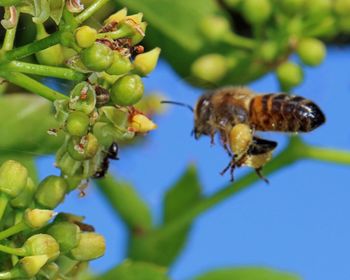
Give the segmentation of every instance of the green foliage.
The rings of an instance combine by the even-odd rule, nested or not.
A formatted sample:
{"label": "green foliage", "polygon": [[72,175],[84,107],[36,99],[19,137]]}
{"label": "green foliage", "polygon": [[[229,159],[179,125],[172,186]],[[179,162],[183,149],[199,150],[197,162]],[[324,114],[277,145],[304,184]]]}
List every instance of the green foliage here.
{"label": "green foliage", "polygon": [[297,276],[288,273],[275,271],[270,269],[259,267],[246,267],[242,268],[227,268],[205,273],[205,274],[195,278],[195,280],[226,280],[230,279],[245,280],[295,280],[302,279]]}
{"label": "green foliage", "polygon": [[123,280],[170,280],[166,275],[167,270],[163,267],[158,266],[151,263],[139,262],[133,262],[127,259],[125,262],[111,270],[105,274],[101,276],[96,278],[96,280],[116,280],[114,279]]}

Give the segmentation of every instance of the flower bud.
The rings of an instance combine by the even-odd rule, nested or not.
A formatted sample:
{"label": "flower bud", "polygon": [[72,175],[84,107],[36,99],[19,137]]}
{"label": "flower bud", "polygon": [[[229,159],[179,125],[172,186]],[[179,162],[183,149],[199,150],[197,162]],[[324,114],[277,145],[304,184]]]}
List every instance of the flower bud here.
{"label": "flower bud", "polygon": [[12,199],[10,203],[12,207],[19,208],[25,208],[29,206],[31,204],[32,200],[32,199],[37,188],[33,181],[29,176],[27,179],[27,183],[25,187],[18,196],[17,196],[13,199]]}
{"label": "flower bud", "polygon": [[298,65],[292,62],[288,61],[280,65],[276,70],[277,76],[280,83],[283,89],[284,90],[288,91],[294,87],[300,84],[303,80],[303,73],[302,68]]}
{"label": "flower bud", "polygon": [[126,75],[117,80],[113,85],[110,92],[111,94],[111,99],[114,104],[122,106],[128,106],[136,104],[142,97],[144,92],[144,87],[141,77],[132,73],[131,75]]}
{"label": "flower bud", "polygon": [[19,195],[25,187],[27,183],[28,173],[27,169],[23,165],[16,161],[12,160],[8,160],[1,165],[0,170],[0,191],[11,197],[15,197]]}
{"label": "flower bud", "polygon": [[27,254],[27,255],[31,255],[35,256],[40,255],[45,255],[48,257],[48,261],[51,261],[55,259],[59,256],[60,252],[59,250],[59,246],[56,240],[51,236],[47,234],[37,234],[28,238],[25,242],[23,246]]}
{"label": "flower bud", "polygon": [[142,76],[146,76],[154,70],[157,64],[161,49],[157,47],[158,48],[155,48],[150,51],[140,54],[136,56],[133,64],[137,73],[141,75]]}
{"label": "flower bud", "polygon": [[280,0],[276,2],[276,3],[281,10],[285,13],[289,15],[292,15],[302,11],[304,7],[305,3],[305,0]]}
{"label": "flower bud", "polygon": [[111,75],[120,75],[125,74],[132,70],[133,68],[133,66],[129,58],[124,56],[117,51],[114,51],[114,57],[112,65],[107,69],[106,70],[107,73]]}
{"label": "flower bud", "polygon": [[97,138],[92,134],[90,133],[80,138],[78,137],[72,137],[68,143],[67,150],[70,156],[74,159],[78,161],[80,161],[90,159],[95,156],[98,150],[99,146],[99,144]]}
{"label": "flower bud", "polygon": [[271,14],[272,9],[271,4],[269,0],[245,0],[243,1],[242,2],[242,13],[245,19],[250,23],[255,24],[259,24],[263,23],[267,21]]}
{"label": "flower bud", "polygon": [[143,14],[144,13],[139,12],[139,13],[127,16],[126,19],[131,19],[134,23],[139,24],[142,22]]}
{"label": "flower bud", "polygon": [[81,60],[85,66],[89,69],[93,71],[100,72],[105,70],[110,67],[113,62],[113,56],[114,58],[113,52],[109,47],[103,44],[98,42],[94,42],[93,45],[81,51],[80,56]]}
{"label": "flower bud", "polygon": [[77,246],[79,241],[80,235],[80,228],[75,224],[68,222],[57,222],[59,223],[55,223],[48,229],[47,233],[53,237],[58,243],[60,247],[60,251],[63,253],[66,253]]}
{"label": "flower bud", "polygon": [[145,115],[141,114],[137,114],[133,116],[131,120],[130,126],[133,130],[133,131],[141,133],[145,133],[149,131],[153,130],[157,128],[156,124],[154,123],[148,118]]}
{"label": "flower bud", "polygon": [[[58,66],[63,64],[64,62],[64,58],[62,46],[60,44],[56,44],[56,45],[50,47],[39,52],[35,53],[36,58],[40,64],[52,66]],[[37,34],[36,39],[42,39],[48,36],[49,35],[46,31],[43,25],[44,24],[36,24],[37,30]]]}
{"label": "flower bud", "polygon": [[57,160],[57,167],[59,167],[62,173],[67,176],[72,176],[76,175],[76,174],[81,167],[81,162],[78,161],[74,159],[70,156],[68,152],[65,152],[61,158]]}
{"label": "flower bud", "polygon": [[208,54],[200,57],[194,61],[191,67],[191,72],[193,76],[202,80],[214,83],[216,83],[223,79],[226,74],[228,70],[228,65],[225,57],[219,54]]}
{"label": "flower bud", "polygon": [[118,23],[122,21],[122,20],[126,18],[127,14],[127,8],[124,8],[120,10],[108,17],[104,22],[105,25],[108,24],[115,22]]}
{"label": "flower bud", "polygon": [[78,45],[83,48],[87,48],[91,46],[92,46],[95,41],[97,36],[97,30],[86,25],[85,25],[78,28],[75,33],[75,39]]}
{"label": "flower bud", "polygon": [[200,25],[199,27],[201,32],[205,37],[214,42],[216,41],[220,41],[226,34],[231,32],[231,28],[230,23],[227,19],[222,16],[217,16],[211,15],[213,16],[208,16],[201,20]]}
{"label": "flower bud", "polygon": [[68,188],[66,181],[61,177],[52,175],[47,177],[39,184],[38,189],[35,195],[36,202],[40,204],[40,205],[49,209],[53,209],[59,204],[63,201],[65,195]]}
{"label": "flower bud", "polygon": [[88,83],[86,82],[81,82],[74,87],[70,94],[69,108],[72,110],[80,111],[86,114],[90,114],[95,108],[96,104],[96,96],[94,88]]}
{"label": "flower bud", "polygon": [[345,17],[350,15],[350,1],[348,0],[334,0],[333,4],[334,6],[334,10],[337,14]]}
{"label": "flower bud", "polygon": [[87,134],[89,126],[90,119],[87,115],[81,112],[77,111],[76,111],[69,114],[66,124],[66,128],[68,133],[73,136],[83,136]]}
{"label": "flower bud", "polygon": [[276,42],[272,41],[269,41],[265,42],[260,45],[260,49],[258,51],[261,58],[264,62],[271,62],[275,60],[277,58],[278,54],[278,46]]}
{"label": "flower bud", "polygon": [[27,256],[20,259],[16,265],[12,270],[11,272],[13,276],[13,278],[17,278],[26,279],[34,277],[48,261],[48,256],[44,254],[43,255]]}
{"label": "flower bud", "polygon": [[324,17],[331,12],[332,2],[332,0],[309,0],[305,1],[305,7],[304,12],[308,17],[312,17],[315,19],[320,19]]}
{"label": "flower bud", "polygon": [[325,57],[326,53],[326,48],[323,42],[317,39],[313,38],[305,38],[300,41],[297,48],[297,52],[303,63],[307,65],[314,66],[316,66],[322,63]]}
{"label": "flower bud", "polygon": [[78,246],[71,250],[71,256],[76,260],[82,261],[86,261],[98,258],[105,254],[105,240],[103,236],[99,234],[92,232],[84,232],[80,234],[80,237],[78,245]]}
{"label": "flower bud", "polygon": [[48,223],[55,214],[55,212],[51,210],[39,209],[26,209],[25,213],[24,214],[24,220],[25,224],[31,228],[36,229],[42,228],[44,226]]}

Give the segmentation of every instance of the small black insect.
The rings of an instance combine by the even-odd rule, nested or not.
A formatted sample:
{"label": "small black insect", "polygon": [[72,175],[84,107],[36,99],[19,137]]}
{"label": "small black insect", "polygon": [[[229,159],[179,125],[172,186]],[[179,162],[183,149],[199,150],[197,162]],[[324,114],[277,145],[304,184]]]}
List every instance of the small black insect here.
{"label": "small black insect", "polygon": [[108,171],[109,167],[110,159],[115,160],[119,160],[118,156],[119,148],[119,147],[117,143],[113,142],[109,148],[107,152],[105,152],[105,155],[98,169],[92,177],[96,179],[99,179],[104,177]]}

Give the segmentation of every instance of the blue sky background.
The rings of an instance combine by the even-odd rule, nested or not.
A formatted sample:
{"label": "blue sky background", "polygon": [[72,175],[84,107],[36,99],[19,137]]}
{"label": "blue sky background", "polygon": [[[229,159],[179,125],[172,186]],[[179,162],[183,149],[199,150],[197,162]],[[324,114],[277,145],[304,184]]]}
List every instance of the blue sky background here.
{"label": "blue sky background", "polygon": [[[341,280],[350,280],[350,166],[344,166],[305,160],[269,176],[270,186],[261,181],[237,196],[229,199],[202,215],[195,223],[187,246],[170,271],[171,276],[176,280],[186,279],[211,269],[227,266],[252,265],[262,265],[298,273],[305,279],[312,280],[334,279]],[[163,194],[182,173],[188,164],[194,162],[198,167],[204,194],[214,193],[229,181],[229,176],[222,177],[218,174],[227,163],[227,156],[219,145],[212,147],[206,137],[196,142],[190,135],[193,124],[193,116],[185,108],[171,107],[165,114],[156,118],[159,129],[149,134],[146,141],[138,146],[120,151],[120,161],[113,162],[110,169],[113,174],[134,184],[137,190],[152,208],[156,220],[160,220]],[[305,68],[305,83],[294,92],[313,100],[323,109],[328,123],[313,132],[302,136],[309,143],[321,146],[350,150],[350,78],[349,74],[350,56],[350,48],[339,48],[331,47],[325,62],[317,68]],[[86,216],[86,222],[94,225],[97,231],[103,234],[107,240],[107,251],[104,257],[91,263],[94,272],[102,272],[112,267],[123,259],[126,245],[126,233],[121,222],[101,195],[96,187],[90,185],[85,198],[79,198],[77,192],[70,194],[59,209]],[[168,99],[194,104],[201,91],[185,84],[163,60],[150,78],[144,79],[147,91],[159,91],[166,95]],[[275,77],[271,74],[249,85],[258,92],[273,92],[279,90]],[[59,172],[53,167],[54,157],[42,157],[38,159],[41,177]],[[266,133],[266,138],[278,140],[281,149],[286,143],[286,134]],[[247,172],[248,168],[242,168],[236,172],[236,178]]]}

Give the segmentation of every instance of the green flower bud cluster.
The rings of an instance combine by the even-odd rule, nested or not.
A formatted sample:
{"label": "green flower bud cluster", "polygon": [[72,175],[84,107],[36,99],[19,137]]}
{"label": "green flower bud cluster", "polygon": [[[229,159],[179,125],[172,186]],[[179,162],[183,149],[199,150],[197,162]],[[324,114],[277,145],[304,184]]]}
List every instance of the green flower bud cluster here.
{"label": "green flower bud cluster", "polygon": [[9,159],[0,166],[0,219],[4,221],[0,237],[2,241],[0,248],[3,263],[13,264],[5,269],[0,274],[8,279],[31,279],[36,276],[42,279],[74,279],[86,265],[88,261],[101,257],[105,251],[105,239],[99,234],[95,233],[92,227],[83,223],[83,218],[68,214],[60,214],[56,216],[52,209],[62,202],[66,194],[69,190],[67,181],[63,177],[57,176],[48,176],[37,185],[33,181],[28,174],[28,170],[20,163]]}
{"label": "green flower bud cluster", "polygon": [[144,36],[146,25],[142,20],[142,14],[127,15],[127,10],[123,9],[108,17],[104,22],[104,26],[99,30],[86,25],[78,27],[74,34],[75,42],[78,47],[78,53],[67,62],[68,66],[87,75],[88,79],[75,85],[70,93],[69,100],[61,100],[55,101],[56,117],[60,125],[60,130],[66,134],[65,141],[56,155],[56,166],[62,170],[62,177],[70,179],[74,178],[74,183],[70,183],[69,189],[78,187],[80,183],[92,177],[102,177],[108,167],[110,155],[109,150],[113,144],[132,140],[137,133],[145,133],[156,128],[155,124],[142,113],[134,107],[144,96],[144,85],[141,77],[146,76],[155,69],[161,49],[157,48],[143,53],[143,47],[138,44]]}
{"label": "green flower bud cluster", "polygon": [[[350,0],[222,0],[220,7],[225,12],[208,15],[199,20],[197,25],[198,37],[201,41],[201,45],[197,47],[197,55],[191,57],[187,68],[175,65],[183,75],[191,75],[190,79],[194,84],[202,86],[208,85],[215,86],[230,84],[240,85],[251,82],[271,71],[275,72],[281,87],[286,90],[290,90],[294,87],[299,85],[303,80],[303,67],[315,67],[322,63],[326,55],[326,47],[324,41],[329,40],[336,36],[350,32]],[[288,61],[293,52],[297,54],[297,62]]]}

